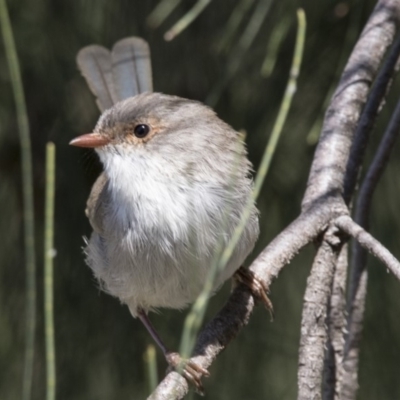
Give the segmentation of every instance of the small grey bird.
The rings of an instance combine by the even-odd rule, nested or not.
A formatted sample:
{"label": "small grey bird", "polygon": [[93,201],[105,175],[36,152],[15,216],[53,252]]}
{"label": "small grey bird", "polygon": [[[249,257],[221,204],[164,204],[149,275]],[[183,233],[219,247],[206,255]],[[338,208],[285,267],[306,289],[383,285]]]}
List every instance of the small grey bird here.
{"label": "small grey bird", "polygon": [[[92,133],[76,137],[70,145],[95,148],[105,169],[94,185],[87,203],[86,213],[94,230],[85,248],[86,260],[103,289],[127,305],[134,317],[139,317],[163,351],[169,363],[175,367],[180,362],[179,355],[168,351],[147,317],[148,311],[161,307],[181,309],[194,301],[201,291],[220,244],[227,245],[240,219],[252,189],[251,167],[241,135],[217,117],[214,111],[199,102],[159,93],[152,93],[152,82],[149,47],[143,39],[132,37],[117,42],[111,52],[100,46],[94,45],[83,48],[77,56],[78,65],[97,99],[97,104],[103,113]],[[248,285],[271,308],[263,289],[246,270],[240,267],[253,248],[259,234],[258,211],[252,204],[251,214],[239,242],[226,266],[218,275],[214,284],[214,291],[238,270],[237,278]],[[182,373],[201,390],[200,375],[208,375],[207,371],[188,362]]]}

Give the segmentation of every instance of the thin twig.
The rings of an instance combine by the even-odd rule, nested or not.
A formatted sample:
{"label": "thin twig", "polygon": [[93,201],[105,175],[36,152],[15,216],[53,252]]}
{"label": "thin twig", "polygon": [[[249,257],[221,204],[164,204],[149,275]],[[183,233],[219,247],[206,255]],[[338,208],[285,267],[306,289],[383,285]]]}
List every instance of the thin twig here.
{"label": "thin twig", "polygon": [[54,143],[48,142],[46,149],[46,185],[45,208],[44,255],[44,303],[45,325],[46,361],[46,400],[55,400],[56,394],[56,360],[54,330],[54,310],[53,259],[55,255],[54,244],[54,208],[55,186],[55,147]]}
{"label": "thin twig", "polygon": [[349,203],[355,187],[358,175],[367,145],[370,133],[374,124],[384,97],[393,78],[395,69],[400,53],[400,35],[399,35],[391,48],[388,56],[382,68],[380,69],[368,98],[367,102],[360,118],[355,135],[354,143],[353,141],[347,168],[344,190],[344,196],[346,203]]}
{"label": "thin twig", "polygon": [[[400,132],[400,100],[396,106],[395,110],[371,164],[368,170],[360,190],[356,205],[355,220],[358,224],[367,230],[369,229],[368,217],[374,191],[385,169],[395,142]],[[351,277],[351,281],[349,301],[351,304],[355,296],[360,275],[365,267],[365,262],[359,258],[365,258],[360,254],[364,251],[360,251],[359,247],[356,242],[353,248],[353,267]]]}
{"label": "thin twig", "polygon": [[18,58],[11,25],[5,0],[0,0],[0,18],[6,56],[9,69],[16,109],[20,140],[21,152],[21,160],[23,195],[24,240],[25,248],[26,282],[26,306],[25,357],[23,381],[23,400],[29,400],[31,396],[32,381],[34,354],[35,330],[36,324],[36,270],[34,232],[33,178],[32,175],[32,165],[31,146],[28,117]]}
{"label": "thin twig", "polygon": [[[357,241],[353,241],[352,260],[352,268],[350,276],[350,282],[348,308],[349,315],[348,321],[344,367],[346,374],[344,375],[343,392],[341,395],[341,400],[354,399],[357,391],[358,386],[357,382],[358,376],[358,362],[365,304],[365,299],[367,291],[368,272],[366,268],[367,255],[366,250],[359,245]],[[355,222],[368,231],[369,227],[369,223],[368,218],[374,191],[386,167],[392,149],[400,131],[400,100],[396,107],[387,129],[381,140],[379,147],[363,181],[357,201],[355,213]]]}
{"label": "thin twig", "polygon": [[347,234],[354,238],[363,247],[370,253],[382,262],[395,276],[400,281],[400,262],[394,257],[390,251],[371,235],[361,227],[348,216],[341,216],[334,221],[335,225]]}

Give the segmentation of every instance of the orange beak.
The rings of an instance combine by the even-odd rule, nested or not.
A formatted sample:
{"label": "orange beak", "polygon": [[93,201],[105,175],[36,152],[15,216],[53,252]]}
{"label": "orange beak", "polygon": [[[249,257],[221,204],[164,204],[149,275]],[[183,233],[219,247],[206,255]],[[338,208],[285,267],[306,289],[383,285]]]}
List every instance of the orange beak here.
{"label": "orange beak", "polygon": [[77,137],[70,141],[69,145],[80,147],[91,148],[95,148],[100,147],[106,145],[110,142],[110,139],[104,136],[97,133],[88,133],[90,134],[85,134]]}

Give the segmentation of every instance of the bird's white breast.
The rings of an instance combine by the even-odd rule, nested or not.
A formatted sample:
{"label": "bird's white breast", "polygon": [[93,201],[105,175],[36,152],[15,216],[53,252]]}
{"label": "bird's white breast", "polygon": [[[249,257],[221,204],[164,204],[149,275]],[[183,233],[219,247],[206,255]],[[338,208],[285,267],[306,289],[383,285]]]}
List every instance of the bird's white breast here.
{"label": "bird's white breast", "polygon": [[[122,147],[117,154],[100,153],[109,181],[109,200],[103,225],[105,229],[103,234],[93,233],[87,249],[88,262],[106,290],[128,304],[134,315],[138,306],[147,309],[158,307],[181,308],[194,300],[202,288],[209,268],[212,263],[218,245],[221,240],[226,243],[238,221],[233,218],[227,218],[227,213],[233,214],[229,208],[235,206],[233,202],[228,205],[226,199],[230,197],[223,189],[207,182],[195,182],[180,172],[179,160],[174,163],[169,163],[159,155],[155,154],[150,157],[139,148],[127,155]],[[248,230],[230,263],[216,284],[217,286],[238,268],[251,249],[258,234],[258,222],[254,221],[257,225]]]}

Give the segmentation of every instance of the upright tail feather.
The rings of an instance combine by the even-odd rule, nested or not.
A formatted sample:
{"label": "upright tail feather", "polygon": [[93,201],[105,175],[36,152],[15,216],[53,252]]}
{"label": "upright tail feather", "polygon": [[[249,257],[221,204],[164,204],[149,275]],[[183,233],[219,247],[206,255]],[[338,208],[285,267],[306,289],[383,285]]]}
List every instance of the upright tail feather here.
{"label": "upright tail feather", "polygon": [[95,45],[90,45],[80,50],[77,56],[77,64],[90,89],[97,99],[97,104],[101,111],[103,111],[111,107],[117,100],[114,92],[114,88],[112,72],[111,54],[109,50],[101,46]]}
{"label": "upright tail feather", "polygon": [[147,42],[140,38],[136,37],[129,37],[121,40],[114,45],[112,51],[112,68],[115,90],[119,100],[122,100],[140,93],[153,90],[152,81],[152,73],[151,69],[150,52]]}
{"label": "upright tail feather", "polygon": [[136,37],[129,37],[121,40],[115,44],[111,52],[102,46],[92,45],[86,47],[80,50],[77,56],[77,64],[90,89],[97,99],[97,104],[101,111],[108,109],[117,102],[144,92],[153,90],[152,83],[152,75],[149,45],[143,39]]}

